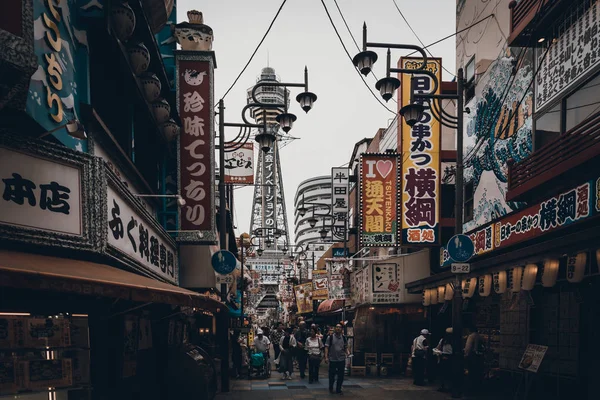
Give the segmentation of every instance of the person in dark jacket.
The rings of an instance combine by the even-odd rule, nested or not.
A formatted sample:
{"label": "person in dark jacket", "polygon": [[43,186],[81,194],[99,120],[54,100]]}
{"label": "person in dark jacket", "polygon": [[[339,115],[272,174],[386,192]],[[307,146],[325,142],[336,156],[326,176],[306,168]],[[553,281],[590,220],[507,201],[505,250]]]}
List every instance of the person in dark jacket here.
{"label": "person in dark jacket", "polygon": [[299,324],[299,330],[295,333],[295,337],[297,344],[296,357],[300,374],[300,378],[303,379],[305,378],[305,373],[307,365],[308,353],[305,347],[306,343],[306,339],[309,337],[309,333],[306,327],[306,322],[302,320]]}

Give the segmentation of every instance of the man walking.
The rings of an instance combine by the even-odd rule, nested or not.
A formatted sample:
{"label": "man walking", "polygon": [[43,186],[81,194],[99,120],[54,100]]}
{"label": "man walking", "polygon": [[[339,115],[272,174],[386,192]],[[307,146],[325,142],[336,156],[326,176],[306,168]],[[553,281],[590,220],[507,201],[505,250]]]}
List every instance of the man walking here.
{"label": "man walking", "polygon": [[422,329],[419,336],[414,339],[412,347],[412,366],[414,378],[414,384],[418,386],[424,386],[425,384],[424,380],[425,376],[426,357],[428,349],[429,344],[428,343],[429,331],[426,329]]}
{"label": "man walking", "polygon": [[297,348],[296,357],[300,374],[300,378],[303,379],[305,378],[305,373],[307,364],[308,354],[306,348],[306,340],[309,336],[309,332],[306,328],[306,322],[302,320],[299,324],[299,330],[295,333],[295,337],[297,344]]}
{"label": "man walking", "polygon": [[277,328],[272,331],[270,337],[272,345],[273,343],[274,355],[276,361],[277,359],[278,361],[281,350],[280,344],[281,338],[285,335],[283,323],[279,322],[281,323],[278,323]]}
{"label": "man walking", "polygon": [[325,362],[329,364],[329,389],[330,393],[334,393],[333,389],[336,376],[337,376],[337,381],[335,394],[342,394],[342,386],[344,378],[344,374],[346,357],[349,355],[349,350],[347,344],[347,338],[342,333],[342,328],[341,324],[336,324],[334,333],[328,336],[325,346]]}

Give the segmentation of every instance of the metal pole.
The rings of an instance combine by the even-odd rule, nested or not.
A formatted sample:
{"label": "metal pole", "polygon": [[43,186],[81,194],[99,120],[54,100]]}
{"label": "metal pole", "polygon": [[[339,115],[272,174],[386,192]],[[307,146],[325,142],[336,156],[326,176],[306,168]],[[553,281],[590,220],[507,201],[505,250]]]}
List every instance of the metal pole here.
{"label": "metal pole", "polygon": [[244,244],[244,239],[243,235],[240,236],[241,252],[241,260],[240,258],[241,266],[241,285],[240,289],[241,293],[241,308],[240,306],[241,314],[241,319],[242,325],[243,327],[244,315],[244,293],[245,289],[244,268],[244,255],[245,251]]}
{"label": "metal pole", "polygon": [[[464,92],[463,69],[459,68],[457,72],[457,115],[458,119],[457,124],[456,174],[455,197],[455,234],[461,234],[463,221],[463,192],[464,188],[463,175],[463,138]],[[463,356],[463,347],[462,334],[463,330],[462,317],[462,297],[461,282],[457,274],[454,285],[454,294],[452,306],[453,336],[452,346],[453,350],[453,370],[455,374],[452,387],[452,398],[460,398],[462,395],[462,388],[464,375]]]}
{"label": "metal pole", "polygon": [[[226,218],[225,173],[225,147],[224,104],[222,98],[219,102],[219,195],[219,230],[220,250],[227,250],[226,235]],[[222,392],[229,392],[229,327],[227,311],[223,311],[223,321],[221,325],[224,332],[221,333],[222,340],[221,361],[221,388]],[[225,303],[227,299],[227,284],[221,284],[220,288],[222,301]]]}

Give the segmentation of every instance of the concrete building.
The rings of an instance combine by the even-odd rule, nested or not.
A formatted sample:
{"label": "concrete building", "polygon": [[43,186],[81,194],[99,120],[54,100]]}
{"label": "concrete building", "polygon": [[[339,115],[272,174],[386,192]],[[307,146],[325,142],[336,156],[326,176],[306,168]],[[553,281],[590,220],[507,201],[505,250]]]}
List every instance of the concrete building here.
{"label": "concrete building", "polygon": [[[300,183],[295,196],[294,205],[295,243],[304,247],[310,243],[331,242],[330,237],[323,240],[318,232],[322,229],[322,224],[320,216],[328,213],[330,209],[325,205],[330,205],[332,196],[331,191],[331,175],[326,175],[310,178]],[[313,215],[320,221],[314,227],[310,227],[309,220]],[[308,210],[302,217],[298,210],[302,205],[304,201]],[[320,205],[309,206],[313,203],[319,203]]]}

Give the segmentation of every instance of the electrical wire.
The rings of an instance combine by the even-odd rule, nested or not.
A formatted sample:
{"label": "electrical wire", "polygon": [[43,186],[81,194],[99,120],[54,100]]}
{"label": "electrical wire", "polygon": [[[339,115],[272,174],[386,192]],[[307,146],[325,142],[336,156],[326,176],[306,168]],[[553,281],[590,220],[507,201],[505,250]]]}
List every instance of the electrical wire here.
{"label": "electrical wire", "polygon": [[[400,9],[396,2],[396,0],[392,0],[393,3],[398,12],[408,27],[421,45],[422,46],[426,46],[423,42],[412,27]],[[455,74],[442,65],[442,69],[443,69],[447,72],[453,77],[455,77]],[[434,57],[432,53],[427,49],[426,48],[427,54],[428,52],[431,57]]]}
{"label": "electrical wire", "polygon": [[281,12],[287,0],[283,0],[278,10],[267,29],[265,33],[245,65],[234,81],[221,98],[222,101],[227,95],[231,91],[242,75],[248,67],[251,62],[265,40],[274,24]]}
{"label": "electrical wire", "polygon": [[[345,52],[350,60],[352,61],[352,57],[348,51],[343,41],[337,28],[334,23],[330,13],[324,1],[325,0],[320,0],[323,6],[329,20]],[[372,90],[360,72],[355,67],[355,70],[359,75],[361,79],[369,91],[378,102],[387,110],[392,114],[396,115],[397,113],[386,106]]]}

